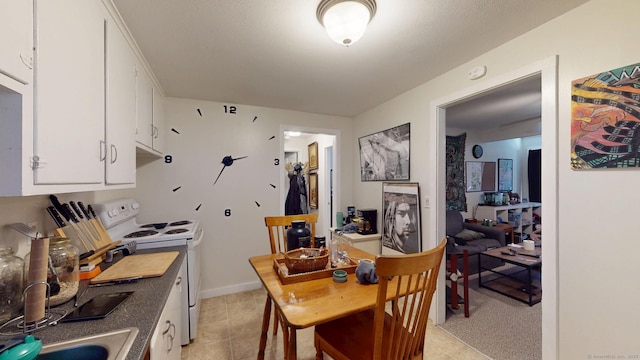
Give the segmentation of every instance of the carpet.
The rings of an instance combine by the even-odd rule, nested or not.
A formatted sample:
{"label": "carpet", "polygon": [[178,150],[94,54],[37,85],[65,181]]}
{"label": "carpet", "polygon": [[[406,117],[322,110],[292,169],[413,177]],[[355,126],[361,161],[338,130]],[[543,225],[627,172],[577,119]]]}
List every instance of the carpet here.
{"label": "carpet", "polygon": [[[456,310],[447,309],[447,318],[445,323],[441,325],[442,329],[494,360],[538,360],[542,358],[541,329],[541,303],[531,306],[487,289],[479,289],[477,275],[472,275],[469,280],[470,318],[464,318],[463,304]],[[463,294],[463,288],[459,284],[459,294]],[[534,285],[540,286],[539,279],[534,281]]]}

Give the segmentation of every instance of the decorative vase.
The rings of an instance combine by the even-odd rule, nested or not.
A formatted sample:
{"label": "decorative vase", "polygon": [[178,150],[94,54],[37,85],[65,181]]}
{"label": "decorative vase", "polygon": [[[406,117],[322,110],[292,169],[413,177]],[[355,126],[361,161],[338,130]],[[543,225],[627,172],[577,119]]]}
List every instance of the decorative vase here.
{"label": "decorative vase", "polygon": [[303,220],[296,220],[292,222],[292,226],[287,231],[287,251],[293,250],[302,247],[308,248],[311,247],[311,232],[306,226],[306,222]]}

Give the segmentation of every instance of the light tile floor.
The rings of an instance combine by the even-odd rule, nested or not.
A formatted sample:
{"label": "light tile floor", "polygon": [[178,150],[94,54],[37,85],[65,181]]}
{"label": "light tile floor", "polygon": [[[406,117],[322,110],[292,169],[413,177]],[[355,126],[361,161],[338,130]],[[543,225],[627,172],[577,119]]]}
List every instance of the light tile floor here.
{"label": "light tile floor", "polygon": [[[182,347],[182,360],[235,360],[256,359],[261,329],[262,315],[266,298],[266,292],[263,288],[219,297],[204,299],[202,303],[197,338],[187,346]],[[424,358],[440,360],[486,360],[487,358],[450,335],[440,328],[435,326],[430,323],[427,332],[427,340]],[[298,331],[297,335],[298,343],[298,360],[315,360],[315,351],[313,343],[313,328]],[[267,348],[266,360],[283,359],[281,329],[273,339],[270,326]],[[330,358],[325,355],[325,359]]]}

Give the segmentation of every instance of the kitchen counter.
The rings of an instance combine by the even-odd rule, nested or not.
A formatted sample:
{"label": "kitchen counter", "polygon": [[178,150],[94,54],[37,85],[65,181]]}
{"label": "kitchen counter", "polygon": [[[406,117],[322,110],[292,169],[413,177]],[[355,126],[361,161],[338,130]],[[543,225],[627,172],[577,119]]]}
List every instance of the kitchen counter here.
{"label": "kitchen counter", "polygon": [[[144,254],[171,251],[179,251],[179,255],[173,262],[163,276],[159,277],[141,279],[134,283],[89,288],[78,303],[82,304],[98,294],[126,291],[136,291],[104,319],[66,323],[62,323],[33,332],[33,335],[43,341],[43,345],[107,332],[128,327],[135,327],[140,330],[127,356],[127,360],[136,360],[143,359],[151,339],[152,335],[180,268],[186,254],[187,246],[177,246],[155,249],[137,250],[135,254]],[[73,299],[55,308],[73,311]],[[122,256],[118,255],[114,257],[114,262],[109,264],[103,263],[103,270],[120,260]],[[80,288],[83,289],[88,280],[82,280]],[[11,337],[5,336],[0,336],[0,342]]]}

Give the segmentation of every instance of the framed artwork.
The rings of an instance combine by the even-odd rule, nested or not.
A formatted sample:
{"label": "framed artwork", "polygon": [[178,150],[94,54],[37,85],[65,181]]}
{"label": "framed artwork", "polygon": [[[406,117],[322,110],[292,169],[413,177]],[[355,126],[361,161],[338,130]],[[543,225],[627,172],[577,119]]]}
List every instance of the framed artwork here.
{"label": "framed artwork", "polygon": [[359,138],[360,157],[361,177],[361,181],[409,180],[410,148],[410,122],[402,125],[389,129]]}
{"label": "framed artwork", "polygon": [[606,71],[572,81],[571,94],[571,165],[572,170],[640,168],[640,154],[637,150],[637,144],[640,138],[640,133],[637,129],[640,124],[640,111],[638,111],[638,99],[640,99],[640,78],[638,74],[640,67],[640,62]]}
{"label": "framed artwork", "polygon": [[496,163],[494,162],[489,162],[467,161],[465,164],[465,186],[466,192],[495,191]]}
{"label": "framed artwork", "polygon": [[318,174],[316,173],[310,173],[309,176],[309,208],[316,209],[318,209]]}
{"label": "framed artwork", "polygon": [[513,191],[513,159],[498,159],[498,191]]}
{"label": "framed artwork", "polygon": [[318,142],[314,142],[308,145],[309,165],[309,170],[317,170],[318,168]]}
{"label": "framed artwork", "polygon": [[383,183],[383,222],[382,245],[387,248],[406,254],[413,253],[421,252],[421,220],[419,201],[419,187],[418,183]]}

